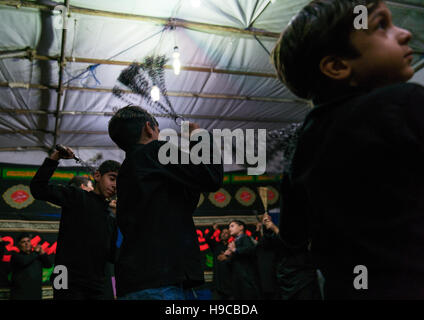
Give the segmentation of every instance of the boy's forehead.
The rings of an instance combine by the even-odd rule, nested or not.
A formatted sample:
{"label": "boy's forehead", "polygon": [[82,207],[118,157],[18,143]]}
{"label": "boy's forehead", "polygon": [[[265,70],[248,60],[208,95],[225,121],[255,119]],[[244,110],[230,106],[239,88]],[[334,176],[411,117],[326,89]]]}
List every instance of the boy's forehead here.
{"label": "boy's forehead", "polygon": [[381,17],[389,18],[391,21],[391,12],[390,10],[383,1],[379,1],[379,2],[368,5],[368,23],[369,27],[366,29],[354,30],[354,31],[351,36],[355,36],[360,38],[366,34],[371,34],[374,32],[374,28],[370,27],[371,26],[375,25],[378,18]]}
{"label": "boy's forehead", "polygon": [[116,172],[111,171],[111,172],[104,173],[106,174],[104,175],[112,176],[113,177],[117,177],[118,173]]}
{"label": "boy's forehead", "polygon": [[383,14],[383,13],[387,13],[391,14],[391,12],[390,10],[384,2],[385,1],[379,1],[378,3],[374,3],[367,8],[370,10],[372,10],[368,18],[369,21],[371,21],[377,17]]}

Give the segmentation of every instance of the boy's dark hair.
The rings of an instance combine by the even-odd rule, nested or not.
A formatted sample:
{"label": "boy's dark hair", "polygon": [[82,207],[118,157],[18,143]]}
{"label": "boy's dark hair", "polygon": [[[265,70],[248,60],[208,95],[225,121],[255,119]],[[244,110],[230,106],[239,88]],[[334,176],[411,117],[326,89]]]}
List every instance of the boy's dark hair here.
{"label": "boy's dark hair", "polygon": [[271,58],[277,72],[278,77],[293,93],[302,98],[307,99],[317,98],[322,90],[329,90],[331,80],[322,73],[319,66],[321,59],[329,55],[333,55],[345,58],[355,58],[361,55],[351,43],[351,34],[354,30],[354,8],[358,5],[365,5],[368,9],[368,15],[375,9],[382,0],[313,0],[296,15],[282,33],[271,54]]}
{"label": "boy's dark hair", "polygon": [[235,223],[239,225],[239,226],[243,226],[244,230],[243,230],[245,233],[246,229],[246,225],[243,221],[239,220],[232,220],[230,223],[230,224],[234,222]]}
{"label": "boy's dark hair", "polygon": [[30,240],[32,236],[30,236],[32,235],[26,232],[22,232],[24,233],[20,233],[17,238],[17,243],[18,243],[24,238],[30,238]]}
{"label": "boy's dark hair", "polygon": [[152,128],[156,127],[158,123],[154,117],[149,112],[138,106],[126,106],[116,112],[109,122],[108,129],[110,138],[124,151],[128,151],[130,147],[136,144],[140,140],[142,132],[146,122],[149,122]]}
{"label": "boy's dark hair", "polygon": [[85,185],[83,186],[88,186],[88,184],[91,180],[88,178],[84,176],[74,176],[68,183],[69,186],[74,186],[72,187],[80,188],[81,184]]}
{"label": "boy's dark hair", "polygon": [[106,160],[101,164],[97,170],[99,171],[101,175],[103,175],[110,172],[114,172],[118,173],[121,165],[119,162],[112,160]]}

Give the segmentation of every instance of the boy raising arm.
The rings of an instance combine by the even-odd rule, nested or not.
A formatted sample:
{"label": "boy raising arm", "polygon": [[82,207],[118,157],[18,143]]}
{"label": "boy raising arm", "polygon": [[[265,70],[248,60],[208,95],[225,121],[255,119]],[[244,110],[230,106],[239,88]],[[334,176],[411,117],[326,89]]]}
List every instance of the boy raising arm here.
{"label": "boy raising arm", "polygon": [[62,212],[61,216],[55,261],[55,265],[61,265],[67,267],[68,288],[54,288],[54,300],[92,300],[100,299],[104,296],[105,268],[106,262],[113,260],[115,238],[116,240],[116,225],[113,218],[109,214],[108,210],[109,204],[108,199],[116,194],[116,179],[120,166],[118,162],[110,160],[104,161],[95,172],[94,177],[96,183],[93,191],[87,191],[75,186],[48,183],[58,165],[60,159],[73,159],[73,152],[69,147],[66,155],[56,150],[43,163],[32,180],[30,186],[32,195],[37,199],[51,202],[62,207]]}
{"label": "boy raising arm", "polygon": [[[149,299],[179,300],[185,297],[184,290],[202,284],[204,280],[203,274],[204,270],[195,228],[192,216],[200,197],[200,192],[214,192],[222,185],[223,173],[222,164],[203,164],[162,164],[159,160],[159,150],[167,142],[159,140],[159,129],[157,120],[141,107],[129,106],[119,109],[109,122],[109,136],[126,154],[118,180],[118,192],[117,213],[118,225],[123,235],[123,240],[116,268],[117,294],[121,299]],[[198,125],[190,123],[190,134]]]}

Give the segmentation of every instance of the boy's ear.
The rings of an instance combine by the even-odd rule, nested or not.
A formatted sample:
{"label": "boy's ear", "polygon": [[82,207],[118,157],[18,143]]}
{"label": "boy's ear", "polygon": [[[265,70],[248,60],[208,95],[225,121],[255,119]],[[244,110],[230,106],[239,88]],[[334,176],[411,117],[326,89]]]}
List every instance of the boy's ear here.
{"label": "boy's ear", "polygon": [[345,80],[349,78],[352,74],[352,70],[351,66],[348,61],[336,56],[327,56],[322,58],[320,62],[320,69],[323,74],[330,78],[334,80]]}
{"label": "boy's ear", "polygon": [[143,126],[143,132],[145,137],[151,137],[153,135],[154,131],[151,125],[150,121],[147,121],[145,124],[144,128]]}
{"label": "boy's ear", "polygon": [[97,169],[94,174],[94,178],[96,182],[99,182],[101,178],[101,175],[99,171]]}

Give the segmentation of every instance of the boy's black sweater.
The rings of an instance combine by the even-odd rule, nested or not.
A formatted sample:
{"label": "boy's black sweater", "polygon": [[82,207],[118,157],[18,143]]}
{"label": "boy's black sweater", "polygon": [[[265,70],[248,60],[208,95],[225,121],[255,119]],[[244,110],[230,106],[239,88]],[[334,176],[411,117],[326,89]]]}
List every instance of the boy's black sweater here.
{"label": "boy's black sweater", "polygon": [[[319,105],[310,112],[303,125],[291,166],[282,182],[282,215],[279,229],[287,246],[302,248],[312,238],[312,253],[326,280],[325,299],[424,298],[424,257],[423,253],[424,233],[424,88],[414,84],[399,84],[366,92],[356,93],[326,104]],[[364,265],[368,271],[368,289],[356,290],[353,285],[355,278],[360,274],[353,274],[356,265]]]}
{"label": "boy's black sweater", "polygon": [[260,300],[262,294],[260,286],[260,282],[257,263],[255,254],[256,252],[256,245],[253,241],[252,238],[243,233],[234,240],[235,242],[236,251],[231,256],[229,262],[231,266],[233,296],[235,300]]}
{"label": "boy's black sweater", "polygon": [[93,192],[88,192],[79,188],[58,184],[48,183],[58,165],[58,161],[46,158],[44,162],[32,180],[30,186],[32,195],[37,199],[51,202],[62,207],[62,209],[55,261],[55,265],[63,265],[67,267],[69,279],[69,288],[72,289],[72,284],[76,283],[84,287],[102,290],[104,285],[105,269],[106,262],[113,260],[114,248],[114,242],[116,238],[116,225],[108,210],[108,203],[105,198]]}
{"label": "boy's black sweater", "polygon": [[226,260],[222,261],[218,260],[218,256],[226,251],[228,244],[224,244],[222,240],[218,242],[212,239],[207,236],[205,239],[207,243],[210,247],[213,254],[213,282],[215,289],[219,294],[223,294],[229,297],[232,293],[231,282],[231,271],[229,263]]}
{"label": "boy's black sweater", "polygon": [[21,252],[19,253],[13,253],[11,258],[12,276],[11,300],[42,300],[42,269],[51,267],[51,263],[47,254],[40,254],[33,252],[26,254]]}
{"label": "boy's black sweater", "polygon": [[[161,165],[158,155],[160,148],[164,145],[165,141],[153,141],[147,144],[137,144],[132,150],[128,152],[120,170],[117,182],[118,199],[117,204],[117,213],[118,225],[123,235],[123,239],[116,268],[117,294],[119,296],[149,288],[180,284],[189,287],[193,287],[202,284],[204,280],[203,271],[203,263],[192,215],[198,203],[201,192],[214,192],[222,185],[223,175],[223,164],[175,164]],[[210,147],[214,145],[211,140]],[[210,155],[212,160],[212,151]]]}

